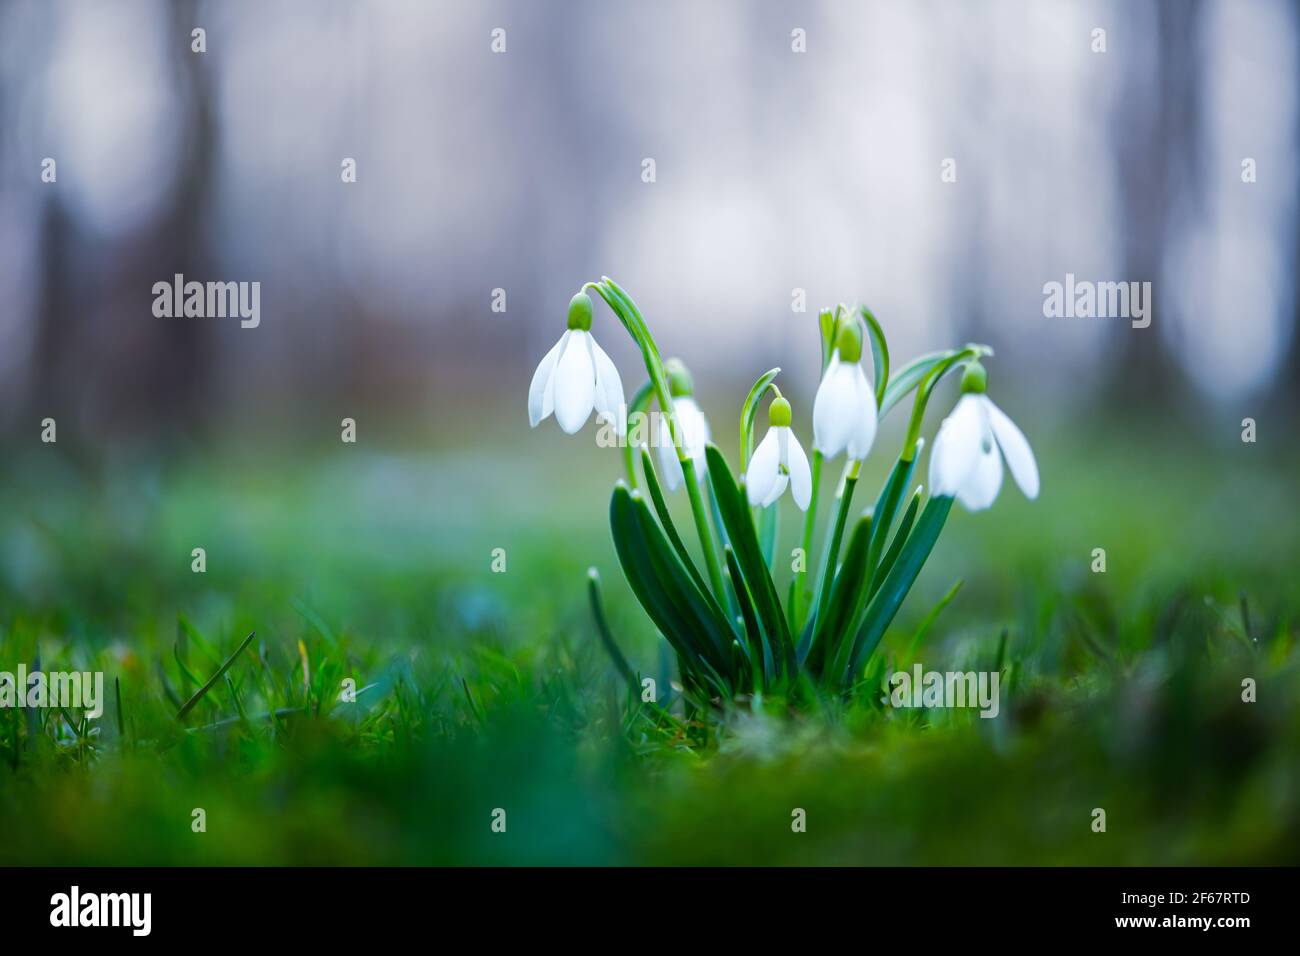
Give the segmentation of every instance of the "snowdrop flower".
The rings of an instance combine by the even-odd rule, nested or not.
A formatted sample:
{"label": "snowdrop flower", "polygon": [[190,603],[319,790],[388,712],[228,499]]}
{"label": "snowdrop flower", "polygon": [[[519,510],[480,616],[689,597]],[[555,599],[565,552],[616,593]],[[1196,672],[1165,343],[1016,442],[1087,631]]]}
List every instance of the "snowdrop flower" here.
{"label": "snowdrop flower", "polygon": [[874,391],[860,364],[862,349],[862,329],[855,318],[844,323],[837,336],[836,345],[816,395],[813,414],[814,448],[829,459],[846,450],[850,459],[860,460],[866,457],[873,443],[877,427],[877,406]]}
{"label": "snowdrop flower", "polygon": [[554,412],[558,423],[565,433],[574,434],[582,428],[594,409],[598,416],[614,424],[621,435],[626,427],[623,386],[616,367],[590,334],[593,310],[592,300],[581,291],[571,299],[568,312],[568,328],[557,343],[540,362],[531,382],[528,401],[530,424],[535,427]]}
{"label": "snowdrop flower", "polygon": [[[693,463],[697,477],[702,483],[706,473],[705,449],[711,437],[706,419],[693,397],[693,380],[685,366],[679,359],[669,359],[664,366],[676,416],[682,436],[682,446]],[[684,474],[672,437],[668,419],[665,413],[660,419],[657,446],[660,469],[669,491],[674,491],[683,484]]]}
{"label": "snowdrop flower", "polygon": [[754,452],[745,477],[749,503],[765,507],[777,501],[789,484],[796,505],[802,510],[807,510],[810,502],[812,487],[810,467],[805,453],[791,430],[791,406],[783,397],[776,397],[769,406],[769,430]]}
{"label": "snowdrop flower", "polygon": [[951,414],[943,421],[930,454],[929,482],[932,495],[954,497],[969,511],[979,511],[989,507],[997,497],[1002,481],[1002,459],[1004,455],[1013,478],[1028,499],[1035,499],[1039,491],[1039,475],[1034,455],[1023,433],[985,394],[986,374],[982,366],[977,361],[968,366],[962,380],[962,395]]}

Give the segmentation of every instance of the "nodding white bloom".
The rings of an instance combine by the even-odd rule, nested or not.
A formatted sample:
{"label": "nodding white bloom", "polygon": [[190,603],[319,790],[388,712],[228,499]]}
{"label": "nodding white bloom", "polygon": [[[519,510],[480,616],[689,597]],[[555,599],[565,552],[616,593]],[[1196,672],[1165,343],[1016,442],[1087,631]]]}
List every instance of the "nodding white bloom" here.
{"label": "nodding white bloom", "polygon": [[1028,499],[1036,499],[1040,486],[1037,465],[1028,441],[1018,427],[983,393],[987,375],[978,363],[972,363],[963,376],[961,397],[952,412],[942,423],[931,451],[929,470],[930,491],[932,495],[955,497],[969,511],[979,511],[989,507],[997,497],[1002,481],[1002,459],[1004,455],[1013,478]]}
{"label": "nodding white bloom", "polygon": [[808,510],[812,489],[811,473],[807,457],[790,427],[791,411],[789,402],[778,396],[769,406],[769,430],[754,452],[745,476],[749,504],[765,507],[777,501],[788,485],[797,506],[802,510]]}
{"label": "nodding white bloom", "polygon": [[[681,434],[682,446],[693,463],[697,479],[702,482],[706,474],[706,459],[705,450],[710,438],[707,420],[693,397],[693,381],[684,364],[676,359],[669,359],[664,365],[675,412]],[[684,483],[684,474],[671,433],[671,429],[667,416],[660,417],[657,447],[660,470],[669,491],[677,490]]]}
{"label": "nodding white bloom", "polygon": [[581,291],[571,299],[568,314],[568,328],[539,364],[531,382],[528,401],[530,424],[535,427],[554,412],[558,423],[565,433],[574,434],[582,428],[594,409],[598,416],[613,424],[621,435],[626,428],[624,394],[620,377],[614,364],[590,334],[593,309],[591,299]]}
{"label": "nodding white bloom", "polygon": [[874,441],[877,428],[877,405],[874,391],[860,363],[862,348],[862,333],[857,320],[846,321],[837,336],[836,345],[816,395],[813,414],[814,438],[813,447],[827,458],[833,458],[845,449],[850,459],[860,460],[866,457]]}

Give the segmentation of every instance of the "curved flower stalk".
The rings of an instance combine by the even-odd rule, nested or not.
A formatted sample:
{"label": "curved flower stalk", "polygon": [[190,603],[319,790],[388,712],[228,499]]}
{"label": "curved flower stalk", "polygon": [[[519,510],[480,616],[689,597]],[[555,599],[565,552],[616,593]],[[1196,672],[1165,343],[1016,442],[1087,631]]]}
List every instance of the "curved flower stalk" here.
{"label": "curved flower stalk", "polygon": [[[528,401],[533,425],[553,412],[565,431],[578,430],[594,410],[604,421],[622,420],[622,384],[590,336],[590,289],[602,297],[641,349],[650,382],[632,399],[639,412],[656,400],[664,416],[654,435],[655,455],[638,439],[644,487],[638,485],[632,441],[624,441],[630,486],[619,481],[610,502],[611,529],[620,564],[637,601],[676,654],[678,677],[689,706],[709,708],[744,693],[785,695],[797,703],[818,688],[841,695],[852,691],[935,545],[955,499],[973,512],[991,506],[1001,484],[1002,458],[1028,498],[1038,495],[1038,469],[1025,435],[985,396],[987,346],[975,345],[923,355],[892,372],[884,330],[868,308],[824,310],[819,316],[823,371],[813,408],[813,455],[810,463],[794,433],[791,406],[775,383],[779,368],[760,376],[742,406],[740,424],[741,480],[737,480],[721,451],[709,441],[709,426],[693,399],[694,384],[681,362],[664,362],[636,306],[614,281],[587,283],[570,308],[569,329],[538,367]],[[875,444],[879,419],[910,395],[915,396],[903,446],[873,506],[854,518],[851,503],[863,460]],[[913,484],[926,408],[940,380],[962,367],[962,396],[940,429],[930,457],[929,496]],[[805,516],[802,537],[804,564],[790,567],[790,594],[784,606],[777,593],[776,510],[787,489]],[[820,464],[843,453],[847,458],[817,573],[805,565],[815,531]],[[690,497],[700,550],[689,549],[676,527],[663,493],[685,485]],[[616,646],[601,606],[598,587],[589,590],[601,638],[632,687],[638,677]],[[768,430],[751,454],[754,418],[769,391]],[[862,366],[867,338],[872,346],[872,378]],[[709,495],[716,535],[704,506],[704,489]]]}

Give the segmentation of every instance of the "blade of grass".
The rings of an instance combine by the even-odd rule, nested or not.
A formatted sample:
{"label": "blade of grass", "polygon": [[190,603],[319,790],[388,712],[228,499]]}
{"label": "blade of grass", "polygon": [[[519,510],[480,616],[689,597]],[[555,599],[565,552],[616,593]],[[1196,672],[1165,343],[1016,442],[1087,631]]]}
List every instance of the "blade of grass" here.
{"label": "blade of grass", "polygon": [[601,641],[614,663],[616,668],[629,684],[636,686],[636,676],[626,658],[616,644],[609,629],[601,595],[599,571],[592,566],[588,571],[588,592],[591,609]]}
{"label": "blade of grass", "polygon": [[176,719],[182,721],[212,687],[221,679],[243,651],[249,646],[255,636],[255,632],[251,632],[239,646],[204,685],[200,687],[180,709],[176,715]]}

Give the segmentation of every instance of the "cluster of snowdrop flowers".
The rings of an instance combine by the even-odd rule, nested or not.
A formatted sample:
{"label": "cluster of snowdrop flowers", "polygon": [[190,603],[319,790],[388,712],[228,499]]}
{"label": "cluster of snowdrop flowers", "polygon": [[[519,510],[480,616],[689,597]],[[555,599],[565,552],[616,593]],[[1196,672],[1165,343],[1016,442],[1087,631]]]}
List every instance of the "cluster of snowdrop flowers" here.
{"label": "cluster of snowdrop flowers", "polygon": [[[639,603],[677,654],[677,686],[697,706],[744,693],[802,694],[810,681],[846,693],[855,685],[932,549],[955,499],[971,512],[989,508],[1001,490],[1003,458],[1026,498],[1037,498],[1040,480],[1034,455],[1022,431],[986,396],[988,347],[977,344],[923,355],[892,373],[884,329],[866,307],[825,309],[818,316],[823,368],[812,409],[812,462],[795,432],[791,404],[775,383],[779,368],[760,375],[740,408],[740,477],[712,441],[710,426],[695,397],[695,383],[681,360],[664,361],[645,321],[628,294],[608,277],[586,284],[569,304],[567,329],[535,369],[528,398],[530,424],[535,427],[553,413],[561,429],[573,435],[593,416],[617,436],[625,454],[626,480],[618,482],[610,503],[610,522],[620,565]],[[862,463],[876,442],[880,418],[911,395],[913,408],[901,451],[875,502],[855,517],[852,502]],[[627,405],[618,369],[592,337],[593,303],[588,291],[597,292],[641,350],[649,380]],[[926,408],[940,381],[956,368],[962,370],[960,398],[939,429],[930,454],[928,499],[920,486],[910,493]],[[815,540],[822,465],[843,454],[845,458],[816,573],[807,565]],[[788,570],[782,567],[778,507],[786,491],[803,514],[802,534]],[[608,630],[596,570],[591,569],[589,589],[598,631],[618,668],[629,681],[637,677]],[[685,487],[699,544],[691,549],[676,527],[663,495]],[[752,452],[755,418],[768,397],[767,430]],[[629,426],[657,403],[659,419],[646,433]],[[788,595],[782,603],[777,580]]]}

